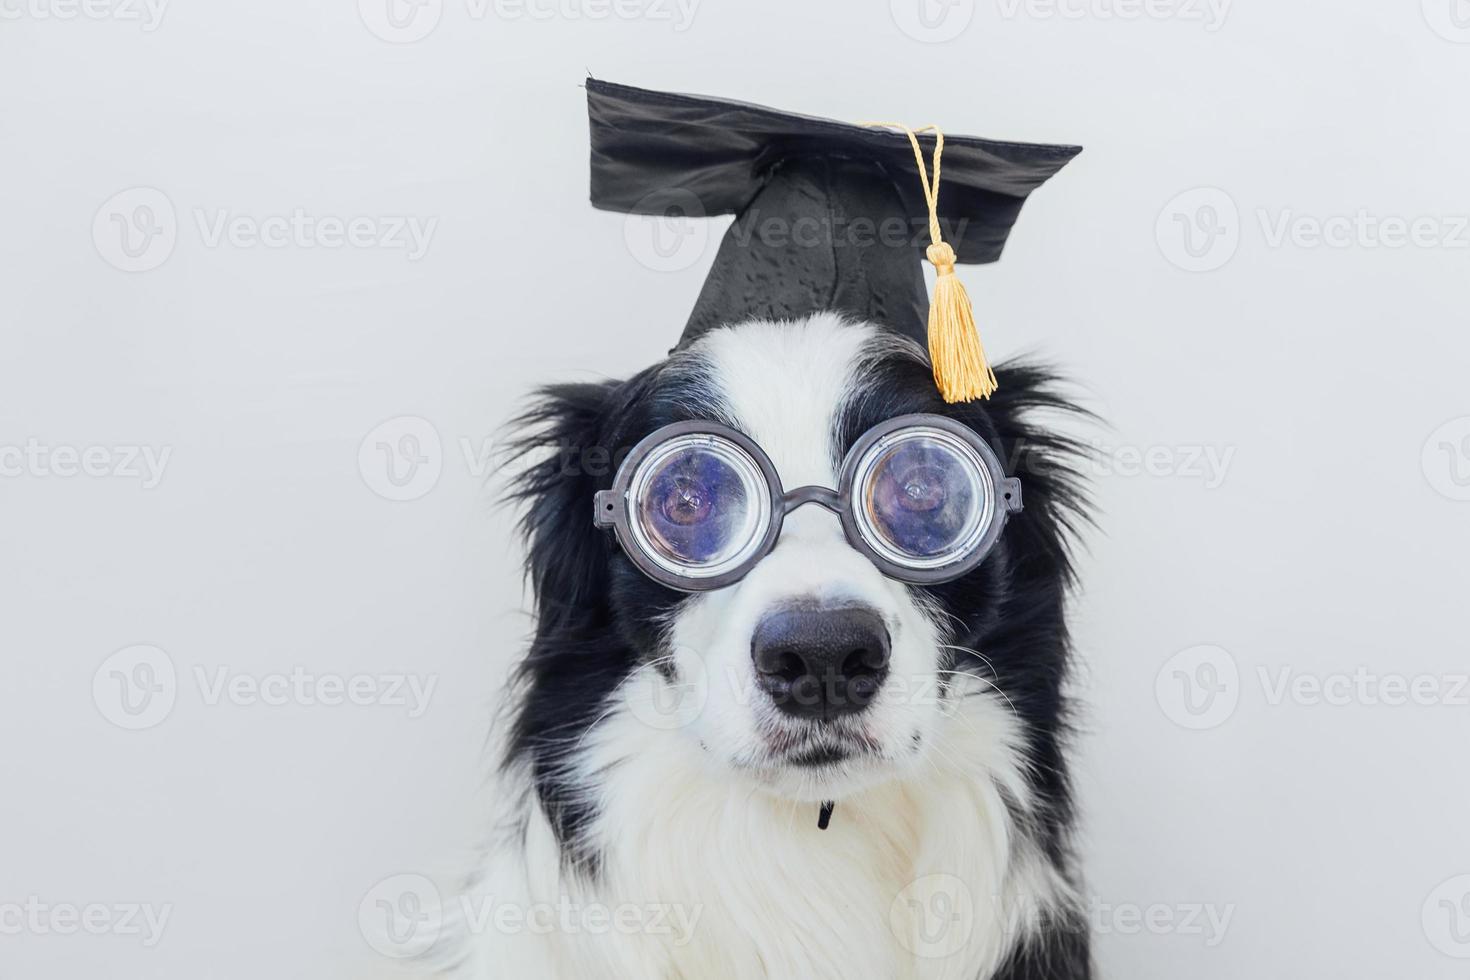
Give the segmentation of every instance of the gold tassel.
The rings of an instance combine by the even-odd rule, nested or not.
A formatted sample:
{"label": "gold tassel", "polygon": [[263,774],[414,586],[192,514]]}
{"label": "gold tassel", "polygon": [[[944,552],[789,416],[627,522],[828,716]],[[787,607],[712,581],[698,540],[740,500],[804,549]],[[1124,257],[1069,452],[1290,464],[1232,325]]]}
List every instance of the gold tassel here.
{"label": "gold tassel", "polygon": [[950,245],[940,241],[929,246],[926,253],[937,273],[928,321],[928,342],[935,381],[946,403],[966,402],[989,397],[997,388],[997,380],[989,364],[974,320],[972,304],[964,286],[955,273],[955,254]]}
{"label": "gold tassel", "polygon": [[[897,123],[868,123],[864,125],[901,129],[908,137],[914,152],[928,209],[931,243],[925,254],[936,270],[936,281],[928,319],[927,338],[935,381],[946,403],[966,402],[989,397],[997,388],[997,382],[982,345],[967,292],[955,272],[956,255],[952,247],[943,241],[937,214],[937,201],[944,136],[938,128],[931,125],[915,130]],[[934,131],[936,141],[933,157],[933,178],[931,182],[917,134]]]}

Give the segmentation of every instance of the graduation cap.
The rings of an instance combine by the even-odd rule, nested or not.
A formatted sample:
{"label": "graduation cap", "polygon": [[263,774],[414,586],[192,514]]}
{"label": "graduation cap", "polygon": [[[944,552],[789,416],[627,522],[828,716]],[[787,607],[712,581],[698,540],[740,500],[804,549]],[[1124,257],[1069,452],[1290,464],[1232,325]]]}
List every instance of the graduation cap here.
{"label": "graduation cap", "polygon": [[[996,388],[955,263],[995,262],[1028,194],[1080,152],[1080,147],[1006,142],[944,135],[932,126],[914,130],[892,124],[856,124],[795,114],[739,102],[639,89],[589,78],[586,83],[591,136],[591,202],[598,208],[638,214],[702,217],[735,213],[679,343],[682,348],[713,328],[750,319],[793,320],[828,311],[867,320],[928,345],[939,390],[951,403],[987,396]],[[929,302],[921,267],[926,256],[937,272],[933,301]]]}

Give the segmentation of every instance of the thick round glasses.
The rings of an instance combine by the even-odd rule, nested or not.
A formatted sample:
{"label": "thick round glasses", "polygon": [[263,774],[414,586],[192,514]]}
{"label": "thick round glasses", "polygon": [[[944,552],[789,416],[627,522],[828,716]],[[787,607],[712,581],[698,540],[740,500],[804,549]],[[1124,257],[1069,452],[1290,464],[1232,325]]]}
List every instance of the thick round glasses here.
{"label": "thick round glasses", "polygon": [[646,575],[671,588],[691,592],[718,589],[737,581],[776,546],[785,514],[806,503],[816,503],[839,515],[848,542],[891,578],[914,584],[935,584],[959,578],[977,566],[998,540],[1008,514],[1022,509],[1020,480],[1006,476],[995,453],[971,428],[939,415],[908,415],[891,419],[867,431],[849,450],[841,470],[838,490],[810,485],[784,492],[772,462],[750,438],[715,422],[691,421],[664,426],[637,444],[617,472],[612,489],[595,494],[595,525],[613,529],[624,552]]}

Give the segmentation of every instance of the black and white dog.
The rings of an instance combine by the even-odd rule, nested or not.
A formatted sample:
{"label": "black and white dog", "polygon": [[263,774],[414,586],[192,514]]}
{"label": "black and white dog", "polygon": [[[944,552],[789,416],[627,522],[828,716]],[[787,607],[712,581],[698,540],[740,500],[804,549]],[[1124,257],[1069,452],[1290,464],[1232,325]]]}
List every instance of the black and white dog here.
{"label": "black and white dog", "polygon": [[[751,322],[717,329],[628,381],[552,387],[524,420],[524,449],[556,448],[527,467],[518,484],[537,606],[535,641],[516,674],[495,841],[465,897],[523,911],[514,928],[482,924],[463,935],[455,975],[477,978],[978,978],[1084,980],[1090,975],[1088,940],[1068,840],[1073,811],[1066,764],[1068,639],[1063,610],[1071,574],[1067,543],[1083,518],[1079,488],[1068,470],[1077,446],[1036,423],[1036,412],[1071,411],[1045,372],[1020,365],[1000,370],[999,392],[987,402],[946,406],[935,389],[926,353],[895,333],[825,315],[794,323]],[[847,447],[876,422],[918,411],[949,416],[976,431],[1024,484],[1025,504],[982,564],[956,581],[923,587],[893,581],[847,543],[835,515],[813,506],[790,513],[774,550],[734,585],[694,595],[668,589],[642,574],[592,518],[594,494],[609,487],[619,455],[662,425],[685,419],[714,420],[748,435],[772,459],[784,486],[833,486]],[[858,710],[813,717],[780,706],[759,683],[751,652],[760,623],[793,604],[829,617],[858,617],[887,653],[876,694]]]}

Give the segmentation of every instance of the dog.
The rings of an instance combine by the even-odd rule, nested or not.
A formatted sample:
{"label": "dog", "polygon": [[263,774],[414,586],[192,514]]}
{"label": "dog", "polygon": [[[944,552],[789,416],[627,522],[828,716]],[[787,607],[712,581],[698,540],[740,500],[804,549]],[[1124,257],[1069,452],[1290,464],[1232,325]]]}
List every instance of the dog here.
{"label": "dog", "polygon": [[[717,328],[627,381],[550,386],[519,421],[518,447],[527,461],[516,481],[536,605],[534,638],[512,681],[492,843],[465,888],[463,906],[483,910],[477,922],[458,922],[450,974],[464,978],[963,978],[967,980],[1088,980],[1089,944],[1071,838],[1075,814],[1067,767],[1069,636],[1063,613],[1073,575],[1069,552],[1087,518],[1076,442],[1040,424],[1047,412],[1077,412],[1048,371],[1025,363],[1000,367],[998,392],[986,402],[946,405],[935,390],[928,355],[911,340],[869,324],[823,314],[795,322],[748,322]],[[943,414],[973,429],[1024,484],[1025,501],[985,560],[958,580],[920,587],[890,579],[847,542],[837,516],[812,506],[789,513],[773,550],[734,585],[694,594],[669,589],[643,574],[592,517],[593,502],[631,446],[668,422],[713,420],[747,435],[771,458],[784,486],[834,486],[847,447],[874,424],[906,413]],[[822,629],[865,630],[887,649],[871,699],[831,717],[792,714],[761,684],[751,651],[762,622],[793,607]]]}

